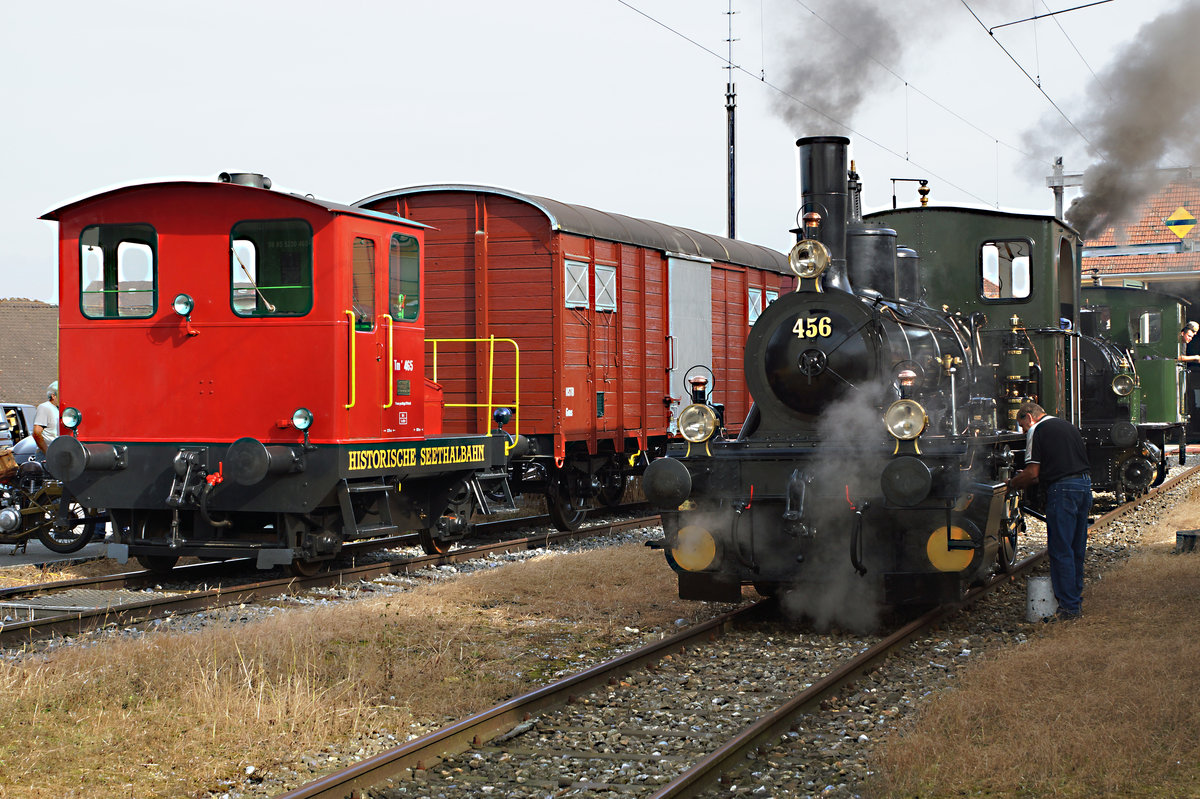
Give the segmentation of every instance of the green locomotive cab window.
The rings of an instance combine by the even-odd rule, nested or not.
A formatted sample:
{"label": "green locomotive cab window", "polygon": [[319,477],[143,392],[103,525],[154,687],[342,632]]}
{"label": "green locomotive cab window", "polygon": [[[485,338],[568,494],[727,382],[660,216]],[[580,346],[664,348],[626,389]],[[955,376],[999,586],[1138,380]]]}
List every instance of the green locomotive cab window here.
{"label": "green locomotive cab window", "polygon": [[374,330],[375,324],[375,241],[357,236],[353,241],[352,260],[352,301],[356,331],[367,332]]}
{"label": "green locomotive cab window", "polygon": [[89,226],[80,234],[80,308],[85,317],[97,319],[148,318],[155,313],[157,305],[157,240],[155,228],[147,224],[106,224]]}
{"label": "green locomotive cab window", "polygon": [[275,316],[297,316],[306,314],[311,310],[313,301],[312,268],[312,229],[304,219],[242,221],[233,226],[230,241],[231,307],[236,315],[246,317]]}
{"label": "green locomotive cab window", "polygon": [[420,268],[419,247],[416,239],[412,236],[393,234],[389,249],[389,275],[388,294],[389,314],[394,320],[414,321],[418,318],[420,307]]}
{"label": "green locomotive cab window", "polygon": [[1141,312],[1137,324],[1137,339],[1135,343],[1139,345],[1152,344],[1159,342],[1162,338],[1162,312],[1157,310],[1152,310]]}
{"label": "green locomotive cab window", "polygon": [[1031,296],[1031,243],[1026,240],[1005,240],[1001,241],[988,241],[982,244],[980,250],[980,294],[984,300],[1022,300]]}

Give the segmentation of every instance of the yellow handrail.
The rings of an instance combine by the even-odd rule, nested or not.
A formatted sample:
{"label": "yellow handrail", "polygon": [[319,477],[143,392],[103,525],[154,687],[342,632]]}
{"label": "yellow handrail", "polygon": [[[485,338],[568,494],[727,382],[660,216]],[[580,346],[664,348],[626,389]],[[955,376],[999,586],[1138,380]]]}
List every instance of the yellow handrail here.
{"label": "yellow handrail", "polygon": [[[490,423],[494,409],[512,404],[514,425],[513,440],[506,443],[506,456],[516,445],[516,440],[519,435],[520,417],[519,405],[520,383],[519,377],[520,359],[518,343],[511,339],[497,339],[494,335],[487,338],[440,339],[426,339],[425,342],[433,344],[433,381],[437,383],[438,363],[438,343],[468,343],[472,344],[485,343],[489,344],[489,360],[487,374],[487,403],[445,403],[444,407],[485,408]],[[495,347],[497,343],[510,344],[514,351],[514,397],[512,403],[502,403],[494,401],[494,390]]]}
{"label": "yellow handrail", "polygon": [[348,371],[349,375],[349,403],[344,406],[347,410],[354,407],[356,400],[356,364],[355,341],[355,313],[351,310],[344,311],[349,319],[348,332],[349,330],[349,367]]}
{"label": "yellow handrail", "polygon": [[383,314],[382,317],[386,322],[388,330],[388,355],[387,364],[385,370],[385,375],[388,385],[388,403],[382,406],[386,410],[394,405],[394,398],[395,384],[393,372],[394,364],[394,345],[393,318],[388,314]]}

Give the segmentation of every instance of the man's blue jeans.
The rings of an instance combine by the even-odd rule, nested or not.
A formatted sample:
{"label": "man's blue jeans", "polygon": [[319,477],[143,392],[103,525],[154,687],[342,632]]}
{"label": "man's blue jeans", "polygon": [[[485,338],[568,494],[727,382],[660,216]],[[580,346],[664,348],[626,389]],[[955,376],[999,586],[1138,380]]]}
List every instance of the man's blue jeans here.
{"label": "man's blue jeans", "polygon": [[1047,488],[1046,517],[1048,532],[1047,544],[1052,586],[1061,611],[1071,614],[1080,614],[1087,540],[1088,515],[1092,504],[1092,490],[1090,478],[1086,476],[1064,478],[1053,483]]}

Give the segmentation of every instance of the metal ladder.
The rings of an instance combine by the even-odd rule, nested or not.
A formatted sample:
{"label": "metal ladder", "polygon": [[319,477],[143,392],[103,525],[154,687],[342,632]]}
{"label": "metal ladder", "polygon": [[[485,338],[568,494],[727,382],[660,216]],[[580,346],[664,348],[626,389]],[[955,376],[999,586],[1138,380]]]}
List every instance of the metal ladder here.
{"label": "metal ladder", "polygon": [[[492,514],[501,511],[516,511],[517,507],[509,485],[508,474],[505,469],[479,473],[468,483],[475,499],[477,508],[485,514]],[[503,499],[489,497],[489,492],[494,492],[498,489]]]}

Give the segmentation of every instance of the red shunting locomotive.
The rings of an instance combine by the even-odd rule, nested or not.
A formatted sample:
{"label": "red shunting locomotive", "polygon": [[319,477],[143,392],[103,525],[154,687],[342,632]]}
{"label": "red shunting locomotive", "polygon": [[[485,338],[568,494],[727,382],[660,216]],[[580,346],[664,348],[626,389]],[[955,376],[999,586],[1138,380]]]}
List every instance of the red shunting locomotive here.
{"label": "red shunting locomotive", "polygon": [[[478,433],[441,436],[441,388],[427,379],[422,270],[423,225],[386,214],[274,191],[262,175],[223,174],[219,183],[173,182],[126,187],[83,199],[46,214],[60,225],[60,334],[63,432],[47,454],[50,468],[82,503],[109,509],[118,538],[109,555],[161,569],[188,555],[210,558],[255,556],[260,568],[286,564],[302,572],[337,554],[344,541],[416,530],[431,551],[467,528],[472,488],[503,477],[503,467],[519,439],[486,423]],[[498,405],[485,409],[507,423],[512,413]]]}

